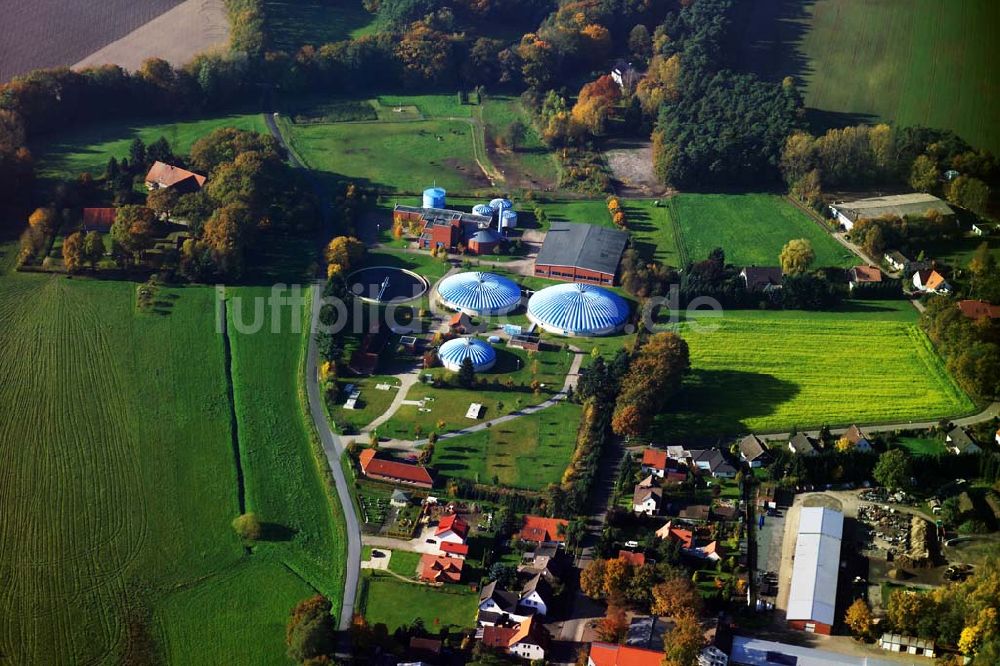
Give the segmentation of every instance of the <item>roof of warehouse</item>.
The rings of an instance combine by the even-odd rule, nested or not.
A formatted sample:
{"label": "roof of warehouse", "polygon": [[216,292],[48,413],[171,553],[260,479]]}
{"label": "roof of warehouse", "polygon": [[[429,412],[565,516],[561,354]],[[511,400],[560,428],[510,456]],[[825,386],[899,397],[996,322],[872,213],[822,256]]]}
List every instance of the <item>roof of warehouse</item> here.
{"label": "roof of warehouse", "polygon": [[559,222],[552,222],[542,247],[535,260],[536,264],[556,266],[572,266],[614,275],[628,240],[628,234],[623,231],[581,223]]}
{"label": "roof of warehouse", "polygon": [[886,214],[902,217],[909,215],[922,216],[929,210],[934,210],[944,215],[951,215],[954,211],[943,201],[933,195],[922,193],[905,194],[866,198],[858,200],[833,204],[834,208],[852,220],[867,218],[876,218]]}
{"label": "roof of warehouse", "polygon": [[800,510],[798,536],[795,549],[794,563],[786,616],[788,620],[809,620],[831,625],[835,623],[836,598],[840,559],[841,541],[843,529],[843,514],[828,508],[818,507],[805,507]]}

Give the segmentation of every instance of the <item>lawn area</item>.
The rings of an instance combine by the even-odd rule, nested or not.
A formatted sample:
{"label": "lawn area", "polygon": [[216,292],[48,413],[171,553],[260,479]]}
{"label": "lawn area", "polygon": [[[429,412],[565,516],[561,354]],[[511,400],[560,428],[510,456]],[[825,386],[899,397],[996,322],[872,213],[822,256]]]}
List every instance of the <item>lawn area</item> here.
{"label": "lawn area", "polygon": [[[530,188],[540,188],[551,187],[557,184],[559,179],[558,165],[555,157],[542,140],[518,98],[503,96],[487,96],[482,106],[482,118],[485,124],[487,146],[491,159],[502,171],[507,181],[508,187],[515,186]],[[500,151],[496,149],[496,137],[504,135],[506,128],[515,122],[520,122],[525,128],[525,138],[515,151]]]}
{"label": "lawn area", "polygon": [[[290,605],[316,588],[336,599],[341,595],[342,540],[334,539],[332,508],[324,495],[303,428],[296,393],[297,366],[299,343],[287,338],[274,346],[237,340],[236,396],[246,498],[263,519],[292,529],[246,554],[229,523],[240,512],[223,339],[214,329],[214,290],[203,287],[163,288],[154,311],[135,310],[135,284],[0,272],[0,369],[0,451],[6,459],[0,491],[4,517],[0,524],[0,579],[5,580],[5,630],[0,636],[0,652],[17,663],[77,663],[122,662],[126,650],[135,658],[145,647],[134,642],[144,635],[163,637],[152,660],[176,663],[218,663],[236,655],[254,663],[282,663],[284,625]],[[273,357],[256,361],[244,355]]]}
{"label": "lawn area", "polygon": [[952,267],[963,269],[967,267],[977,249],[982,243],[986,242],[993,256],[1000,262],[1000,236],[985,237],[971,236],[972,235],[952,240],[944,240],[915,249],[924,251],[925,255]]}
{"label": "lawn area", "polygon": [[463,478],[478,482],[542,491],[549,483],[558,483],[572,455],[582,407],[564,402],[536,414],[525,416],[470,435],[440,440],[435,444],[432,466],[444,476]]}
{"label": "lawn area", "polygon": [[816,255],[814,266],[851,266],[857,263],[857,257],[844,248],[805,214],[779,196],[764,194],[683,194],[670,199],[670,214],[676,217],[687,254],[691,261],[703,261],[714,247],[723,247],[727,262],[736,266],[779,266],[779,255],[784,244],[791,239],[806,238],[811,242]]}
{"label": "lawn area", "polygon": [[[432,431],[443,432],[460,429],[475,423],[464,416],[470,404],[476,402],[484,406],[483,419],[489,420],[527,406],[540,403],[562,388],[571,360],[567,351],[541,351],[533,354],[520,349],[496,346],[497,362],[494,368],[476,376],[480,380],[500,383],[468,389],[456,388],[435,388],[429,384],[417,384],[407,393],[407,401],[428,398],[427,407],[430,411],[422,412],[416,405],[403,405],[392,418],[377,430],[380,437],[407,439],[417,438],[417,426],[425,438]],[[529,388],[534,378],[546,387],[537,395]],[[439,366],[427,373],[443,377],[449,373]],[[532,370],[537,363],[537,373],[533,375]]]}
{"label": "lawn area", "polygon": [[464,585],[448,585],[444,589],[403,582],[388,576],[367,576],[363,577],[360,605],[369,624],[385,623],[390,633],[401,626],[411,624],[419,617],[430,631],[437,631],[447,628],[454,629],[470,628],[474,626],[479,596]]}
{"label": "lawn area", "polygon": [[886,2],[882,0],[818,0],[808,3],[769,3],[747,7],[747,20],[734,22],[744,33],[740,64],[777,79],[790,74],[803,79],[806,106],[819,110],[818,119],[823,125],[849,121],[854,117],[872,121],[884,119],[901,126],[916,125],[952,129],[975,146],[1000,152],[1000,81],[995,74],[1000,66],[1000,51],[994,47],[1000,22],[1000,4],[987,0],[969,0],[958,3],[944,3],[922,0],[911,2]]}
{"label": "lawn area", "polygon": [[94,126],[42,138],[33,145],[32,149],[38,160],[37,170],[40,177],[74,180],[81,172],[88,172],[97,177],[104,173],[108,160],[112,156],[119,160],[128,156],[131,142],[138,137],[148,144],[164,136],[176,154],[187,154],[196,140],[220,127],[230,127],[266,133],[267,130],[261,113],[247,113],[217,117],[156,124],[147,124],[120,122]]}
{"label": "lawn area", "polygon": [[332,123],[296,125],[283,120],[283,128],[294,149],[312,168],[338,179],[347,180],[384,192],[419,193],[433,183],[450,191],[469,191],[490,186],[473,158],[473,127],[466,121],[434,120],[406,122]]}
{"label": "lawn area", "polygon": [[914,456],[935,455],[948,453],[945,447],[941,441],[935,438],[901,437],[896,442]]}
{"label": "lawn area", "polygon": [[303,45],[308,44],[318,47],[324,44],[363,36],[376,31],[376,17],[364,9],[361,0],[264,0],[266,38],[269,48],[294,53]]}
{"label": "lawn area", "polygon": [[393,550],[390,558],[389,569],[397,574],[408,577],[412,577],[416,575],[416,570],[421,558],[421,554],[419,553],[400,550]]}
{"label": "lawn area", "polygon": [[940,358],[914,322],[903,320],[904,312],[891,309],[882,314],[873,303],[846,313],[727,311],[722,318],[706,321],[697,315],[677,328],[690,345],[692,372],[676,401],[677,409],[658,418],[658,435],[672,443],[688,436],[741,433],[748,431],[783,431],[792,427],[925,420],[971,412],[975,406],[948,375]]}
{"label": "lawn area", "polygon": [[[329,409],[330,416],[339,429],[345,432],[349,429],[357,432],[388,409],[397,392],[396,388],[385,391],[376,389],[376,384],[388,384],[395,387],[400,386],[400,381],[396,377],[376,376],[366,377],[355,377],[337,381],[340,393]],[[361,391],[361,396],[358,402],[359,407],[355,409],[344,409],[344,404],[348,395],[343,391],[348,384],[354,384],[356,389]]]}

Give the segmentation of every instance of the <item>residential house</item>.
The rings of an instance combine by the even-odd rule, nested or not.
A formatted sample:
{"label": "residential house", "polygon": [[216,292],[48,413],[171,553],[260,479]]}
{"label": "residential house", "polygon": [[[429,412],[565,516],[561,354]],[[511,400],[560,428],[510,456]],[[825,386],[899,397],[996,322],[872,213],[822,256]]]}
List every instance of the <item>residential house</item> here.
{"label": "residential house", "polygon": [[568,527],[570,521],[563,519],[549,518],[527,514],[523,519],[522,527],[518,535],[521,540],[542,544],[560,544],[565,542],[565,531]]}
{"label": "residential house", "polygon": [[537,573],[529,578],[523,587],[519,596],[518,612],[534,613],[542,616],[546,615],[549,605],[553,599],[553,592],[549,583],[541,573]]}
{"label": "residential house", "polygon": [[678,511],[678,517],[682,519],[694,521],[700,521],[704,522],[709,520],[710,516],[710,507],[707,505],[690,505]]}
{"label": "residential house", "polygon": [[117,213],[117,209],[113,207],[86,207],[82,209],[82,215],[81,228],[83,232],[87,232],[96,231],[102,233],[109,233],[116,218]]}
{"label": "residential house", "polygon": [[662,490],[657,487],[645,487],[636,486],[634,490],[633,499],[633,512],[643,514],[650,516],[658,515],[662,501]]}
{"label": "residential house", "polygon": [[436,663],[440,661],[443,645],[442,641],[438,639],[411,637],[409,645],[409,649],[406,654],[406,658],[411,660],[411,662]]}
{"label": "residential house", "polygon": [[697,558],[716,562],[722,559],[722,549],[720,545],[717,541],[712,541],[707,544],[684,549],[684,552]]}
{"label": "residential house", "polygon": [[468,535],[469,529],[469,524],[457,514],[450,514],[440,520],[434,534],[435,538],[440,542],[449,542],[457,544],[464,544]]}
{"label": "residential house", "polygon": [[791,437],[788,443],[788,447],[791,452],[800,455],[812,455],[818,453],[819,449],[817,440],[803,433],[798,433]]}
{"label": "residential house", "polygon": [[430,554],[422,554],[419,565],[419,576],[422,581],[444,583],[461,583],[462,572],[464,565],[464,560],[455,558],[438,556]]}
{"label": "residential house", "polygon": [[714,478],[734,478],[737,473],[737,469],[731,464],[728,461],[720,450],[716,448],[697,450],[691,452],[691,461],[698,469],[707,472]]}
{"label": "residential house", "polygon": [[429,489],[433,487],[433,478],[429,470],[425,467],[377,457],[377,452],[370,448],[362,451],[359,456],[359,464],[364,475],[375,480],[410,485],[422,488]]}
{"label": "residential house", "polygon": [[925,269],[914,272],[912,280],[913,284],[918,291],[926,293],[932,293],[944,295],[950,293],[952,289],[943,276],[937,270],[931,269]]}
{"label": "residential house", "polygon": [[668,467],[668,456],[667,451],[650,447],[644,450],[641,465],[641,470],[644,475],[653,475],[661,479],[664,477]]}
{"label": "residential house", "polygon": [[865,435],[857,425],[852,425],[847,430],[842,437],[847,439],[851,444],[854,450],[864,452],[872,452],[872,445]]}
{"label": "residential house", "polygon": [[610,74],[612,79],[622,90],[625,95],[629,95],[635,90],[636,86],[643,76],[643,73],[638,70],[630,63],[623,60],[618,60],[612,69]]}
{"label": "residential house", "polygon": [[205,176],[156,160],[145,176],[145,185],[149,190],[170,188],[181,193],[188,193],[200,190],[207,180]]}
{"label": "residential house", "polygon": [[980,453],[981,449],[963,428],[959,427],[955,427],[946,434],[946,446],[950,452],[956,455]]}
{"label": "residential house", "polygon": [[480,626],[490,626],[512,622],[519,622],[527,618],[529,614],[522,614],[518,612],[519,595],[517,593],[499,588],[496,581],[492,581],[481,588],[480,599],[477,621]]}
{"label": "residential house", "polygon": [[687,472],[683,469],[668,469],[662,483],[663,486],[678,485],[684,483],[687,479]]}
{"label": "residential house", "polygon": [[971,225],[971,229],[974,235],[981,236],[988,235],[990,232],[988,225],[984,223],[980,222],[978,223],[974,223]]}
{"label": "residential house", "polygon": [[906,267],[910,262],[908,258],[900,252],[896,250],[886,253],[884,257],[887,265],[894,271],[904,271]]}
{"label": "residential house", "polygon": [[738,519],[741,514],[739,507],[733,504],[716,504],[711,506],[711,515],[712,519],[720,521],[733,521]]}
{"label": "residential house", "polygon": [[523,555],[523,564],[519,566],[518,572],[530,575],[539,573],[550,583],[561,581],[569,567],[569,559],[561,549],[555,544],[545,544],[537,546],[534,551]]}
{"label": "residential house", "polygon": [[1000,319],[1000,305],[994,305],[982,300],[972,300],[966,299],[958,302],[959,309],[965,317],[976,320],[983,319]]}
{"label": "residential house", "polygon": [[438,549],[442,555],[458,559],[466,559],[469,553],[469,546],[465,543],[457,543],[450,541],[442,541],[438,543]]}
{"label": "residential house", "polygon": [[647,615],[633,617],[630,621],[626,634],[625,645],[632,647],[647,648],[662,647],[663,639],[668,627],[666,622],[658,622],[658,617]]}
{"label": "residential house", "polygon": [[650,475],[643,477],[637,485],[636,483],[636,488],[651,488],[657,486],[656,479],[654,475],[650,474]]}
{"label": "residential house", "polygon": [[694,542],[694,534],[692,530],[685,527],[677,526],[671,521],[669,521],[655,532],[656,536],[663,539],[680,544],[682,548],[691,548]]}
{"label": "residential house", "polygon": [[625,560],[629,564],[633,566],[638,566],[640,567],[646,564],[646,558],[644,553],[625,550],[619,550],[618,557],[617,559]]}
{"label": "residential house", "polygon": [[783,275],[780,267],[746,267],[741,271],[740,276],[743,280],[748,291],[757,291],[770,292],[781,288],[783,281]]}
{"label": "residential house", "polygon": [[550,641],[550,636],[538,619],[528,617],[514,626],[488,626],[483,629],[482,638],[484,646],[496,649],[502,649],[513,655],[529,661],[543,660]]}
{"label": "residential house", "polygon": [[853,291],[856,287],[881,283],[882,279],[882,273],[879,268],[872,266],[855,266],[849,270],[849,290]]}
{"label": "residential house", "polygon": [[740,459],[752,468],[759,468],[765,466],[770,460],[770,455],[767,447],[763,440],[751,433],[739,441],[738,445],[740,453]]}
{"label": "residential house", "polygon": [[663,650],[648,649],[636,647],[599,642],[595,642],[591,644],[588,660],[588,666],[660,666],[664,658]]}
{"label": "residential house", "polygon": [[665,449],[669,459],[678,463],[686,464],[691,454],[684,446],[676,445],[668,445]]}

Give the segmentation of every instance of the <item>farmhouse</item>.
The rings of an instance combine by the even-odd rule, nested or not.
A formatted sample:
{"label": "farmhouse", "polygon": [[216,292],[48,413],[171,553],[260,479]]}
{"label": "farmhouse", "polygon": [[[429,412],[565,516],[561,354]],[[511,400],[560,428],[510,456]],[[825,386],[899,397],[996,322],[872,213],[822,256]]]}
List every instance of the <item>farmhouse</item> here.
{"label": "farmhouse", "polygon": [[950,452],[956,455],[980,453],[981,449],[962,427],[955,427],[946,434],[946,446]]}
{"label": "farmhouse", "polygon": [[742,439],[739,443],[740,459],[752,468],[758,468],[766,465],[769,461],[769,454],[766,444],[754,434],[750,434]]}
{"label": "farmhouse", "polygon": [[652,516],[658,514],[662,498],[662,490],[659,488],[642,487],[639,485],[635,487],[633,497],[633,512]]}
{"label": "farmhouse", "polygon": [[882,280],[882,271],[876,267],[870,266],[856,266],[849,270],[849,289],[853,291],[857,287],[863,285],[880,283]]}
{"label": "farmhouse", "polygon": [[525,514],[519,536],[521,540],[542,544],[556,544],[565,542],[565,531],[569,524],[568,520],[529,515]]}
{"label": "farmhouse", "polygon": [[200,190],[206,180],[205,176],[156,160],[145,176],[145,184],[148,190],[171,188],[183,194]]}
{"label": "farmhouse", "polygon": [[923,193],[912,193],[868,198],[847,202],[841,202],[830,205],[831,213],[845,230],[850,231],[856,222],[863,219],[872,219],[885,216],[908,217],[925,217],[929,212],[933,211],[944,216],[951,216],[955,213],[945,202],[934,196]]}
{"label": "farmhouse", "polygon": [[917,270],[913,275],[912,280],[914,287],[919,291],[927,293],[946,294],[951,292],[951,287],[944,278],[938,271],[931,269]]}
{"label": "farmhouse", "polygon": [[461,582],[464,560],[428,554],[422,554],[420,561],[420,579],[426,582],[453,583]]}
{"label": "farmhouse", "polygon": [[440,208],[426,208],[396,204],[393,210],[393,223],[406,225],[415,224],[419,225],[418,246],[422,249],[442,248],[451,252],[456,251],[459,245],[464,245],[471,254],[493,254],[504,238],[491,228],[493,217]]}
{"label": "farmhouse", "polygon": [[113,207],[88,207],[82,209],[82,231],[87,232],[95,231],[103,233],[109,232],[116,218],[117,209]]}
{"label": "farmhouse", "polygon": [[759,291],[768,292],[782,288],[783,275],[780,267],[746,267],[741,271],[740,276],[743,280],[744,284],[748,291]]}
{"label": "farmhouse", "polygon": [[534,263],[534,272],[536,276],[560,280],[598,284],[614,285],[619,263],[628,241],[628,234],[623,231],[579,223],[553,222]]}
{"label": "farmhouse", "polygon": [[433,478],[427,468],[420,466],[376,457],[376,450],[368,448],[362,451],[358,457],[362,472],[367,477],[381,481],[410,485],[421,488],[430,489],[433,485]]}
{"label": "farmhouse", "polygon": [[958,302],[958,308],[965,317],[976,320],[985,318],[990,319],[1000,319],[1000,305],[994,305],[981,300],[974,300],[966,299]]}
{"label": "farmhouse", "polygon": [[842,513],[823,507],[803,507],[800,511],[798,533],[786,617],[789,628],[829,635],[836,620],[836,599],[844,518]]}

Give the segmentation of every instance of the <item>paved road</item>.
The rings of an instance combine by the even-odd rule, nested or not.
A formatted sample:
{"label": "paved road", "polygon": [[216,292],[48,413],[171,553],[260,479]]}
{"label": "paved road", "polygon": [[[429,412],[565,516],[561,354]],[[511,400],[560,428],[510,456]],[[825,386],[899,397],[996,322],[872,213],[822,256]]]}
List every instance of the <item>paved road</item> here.
{"label": "paved road", "polygon": [[[868,433],[888,432],[900,429],[929,429],[937,426],[940,420],[934,421],[911,421],[869,425],[858,425],[861,430]],[[994,401],[979,413],[959,418],[947,419],[955,425],[964,427],[988,421],[1000,416],[1000,401]],[[778,433],[754,433],[763,439],[772,440],[786,440],[792,435],[788,431]],[[845,433],[848,427],[831,429],[831,434],[838,435]],[[805,430],[799,430],[811,436],[818,436],[818,429],[809,431]]]}
{"label": "paved road", "polygon": [[315,333],[322,301],[323,282],[318,280],[313,289],[310,335],[306,366],[306,383],[309,411],[335,481],[346,524],[347,550],[343,604],[339,619],[340,631],[347,631],[351,626],[360,570],[361,540],[360,526],[351,496],[351,492],[340,463],[343,452],[342,444],[337,436],[331,429],[324,410],[318,378],[318,362],[319,354]]}
{"label": "paved road", "polygon": [[[345,521],[347,541],[344,590],[342,606],[339,616],[339,629],[345,632],[351,627],[360,572],[361,546],[360,526],[349,486],[340,463],[344,445],[331,429],[325,413],[318,377],[319,352],[315,334],[322,302],[324,281],[320,279],[314,283],[305,377],[309,412],[325,453],[335,484]],[[331,222],[329,199],[320,182],[296,156],[287,144],[278,127],[272,113],[264,113],[264,118],[270,133],[286,151],[292,165],[301,170],[307,175],[319,200],[322,222],[317,232],[318,243],[325,243]]]}

